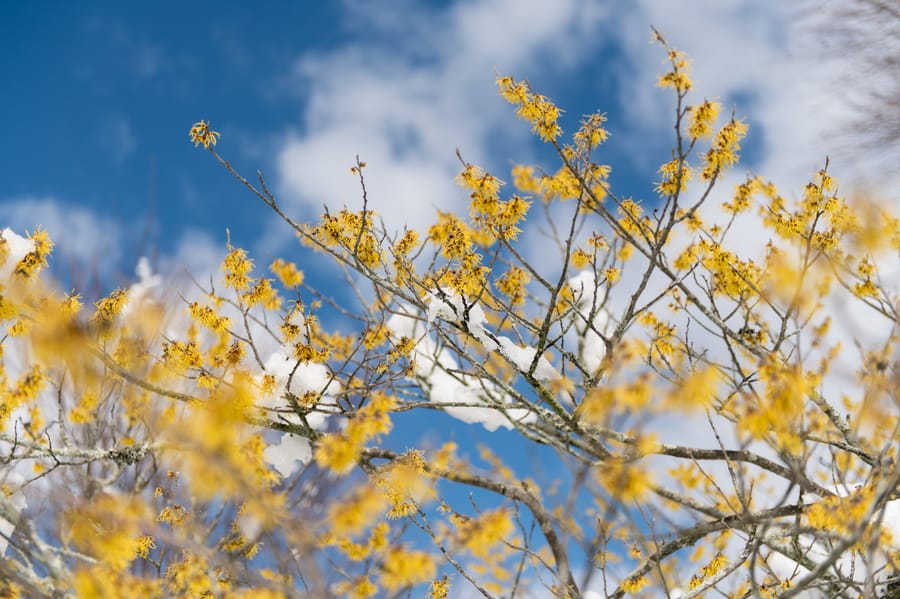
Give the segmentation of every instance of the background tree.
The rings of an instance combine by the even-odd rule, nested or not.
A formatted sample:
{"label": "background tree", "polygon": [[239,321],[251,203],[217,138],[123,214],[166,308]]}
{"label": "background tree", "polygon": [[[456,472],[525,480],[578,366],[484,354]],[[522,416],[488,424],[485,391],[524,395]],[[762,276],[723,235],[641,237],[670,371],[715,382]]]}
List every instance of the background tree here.
{"label": "background tree", "polygon": [[843,98],[852,115],[848,122],[843,124],[842,137],[850,155],[858,154],[860,149],[872,154],[871,149],[877,147],[885,167],[896,169],[900,135],[900,40],[900,3],[893,0],[838,0],[825,3],[809,3],[802,7],[801,28],[813,41],[814,60],[825,60],[832,65],[835,93]]}
{"label": "background tree", "polygon": [[[715,590],[731,596],[873,596],[888,593],[897,562],[898,299],[882,277],[900,251],[900,221],[878,205],[846,203],[825,164],[794,203],[753,173],[722,194],[715,191],[736,163],[747,125],[711,101],[690,101],[689,63],[657,33],[670,65],[658,83],[675,94],[673,152],[659,170],[658,197],[646,204],[621,196],[608,184],[609,167],[598,161],[607,133],[602,112],[584,117],[571,137],[564,137],[560,109],[524,81],[500,75],[499,92],[559,157],[553,167],[515,166],[508,194],[501,179],[462,159],[458,181],[471,198],[465,214],[440,213],[428,231],[385,231],[365,188],[365,163],[358,159],[350,172],[359,179],[362,205],[299,224],[283,211],[261,175],[249,182],[215,150],[220,136],[201,120],[189,135],[297,233],[303,244],[333,259],[346,275],[346,294],[318,289],[288,260],[274,259],[265,277],[243,249],[229,246],[220,281],[199,284],[175,307],[158,300],[153,290],[161,284],[145,267],[136,285],[111,292],[87,314],[76,295],[59,295],[39,277],[52,247],[47,232],[3,233],[0,314],[8,324],[3,340],[0,529],[7,556],[0,563],[4,593],[15,596],[559,596],[695,596]],[[491,431],[508,428],[533,457],[530,464],[502,458],[498,447],[460,447],[451,439],[420,439],[414,449],[396,436],[401,425],[416,427],[415,415],[439,412]],[[878,322],[877,331],[848,338],[837,318]],[[525,227],[529,213],[541,230]],[[762,243],[747,248],[748,232]]]}

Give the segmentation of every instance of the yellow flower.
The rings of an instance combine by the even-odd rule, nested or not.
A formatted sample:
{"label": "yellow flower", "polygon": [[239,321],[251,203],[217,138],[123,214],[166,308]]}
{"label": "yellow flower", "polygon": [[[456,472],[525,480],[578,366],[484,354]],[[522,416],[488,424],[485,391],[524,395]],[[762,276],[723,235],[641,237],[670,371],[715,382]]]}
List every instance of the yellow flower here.
{"label": "yellow flower", "polygon": [[715,121],[721,107],[719,103],[706,100],[701,105],[691,108],[689,113],[690,117],[689,133],[690,137],[694,139],[707,137],[711,135],[712,131],[712,125]]}
{"label": "yellow flower", "polygon": [[439,580],[433,580],[428,596],[428,599],[447,599],[450,587],[449,578],[445,575]]}
{"label": "yellow flower", "polygon": [[362,443],[345,435],[335,433],[322,437],[318,442],[314,455],[316,462],[322,467],[326,467],[339,474],[346,474],[355,466],[362,450]]}
{"label": "yellow flower", "polygon": [[595,472],[599,481],[613,497],[620,501],[641,500],[651,488],[652,483],[647,472],[643,472],[638,465],[620,460],[608,460]]}
{"label": "yellow flower", "polygon": [[225,273],[225,285],[239,291],[243,291],[249,288],[253,280],[248,276],[253,268],[253,261],[247,258],[247,252],[240,248],[229,248],[229,252],[222,265],[222,269]]}
{"label": "yellow flower", "polygon": [[460,526],[459,535],[462,545],[471,552],[474,556],[486,559],[493,554],[496,554],[496,545],[508,541],[515,529],[509,510],[505,508],[499,508],[494,510],[483,512],[479,517],[466,521]]}
{"label": "yellow flower", "polygon": [[685,190],[693,175],[693,171],[686,162],[675,159],[664,164],[660,167],[658,172],[662,175],[660,182],[656,184],[655,191],[664,197],[674,195]]}
{"label": "yellow flower", "polygon": [[38,228],[28,237],[34,244],[34,248],[31,252],[27,253],[17,265],[15,272],[25,277],[29,277],[43,267],[47,265],[47,257],[52,250],[54,244],[50,239],[47,231]]}
{"label": "yellow flower", "polygon": [[610,267],[605,270],[606,280],[610,286],[615,284],[619,280],[621,273],[619,269],[614,267]]}
{"label": "yellow flower", "polygon": [[511,306],[516,306],[524,304],[527,295],[524,287],[531,281],[531,274],[517,266],[513,266],[495,282],[498,291],[508,297]]}
{"label": "yellow flower", "polygon": [[201,144],[207,149],[211,146],[215,146],[220,135],[220,133],[215,131],[211,131],[208,122],[201,120],[193,125],[189,132],[190,141],[193,141],[196,147]]}
{"label": "yellow flower", "polygon": [[501,96],[509,102],[518,106],[516,113],[518,117],[532,124],[532,131],[544,141],[553,141],[562,134],[562,129],[557,123],[562,111],[545,96],[531,92],[527,84],[523,82],[515,82],[510,76],[502,76],[497,79],[497,83]]}
{"label": "yellow flower", "polygon": [[89,322],[100,327],[105,327],[112,324],[116,317],[123,309],[127,301],[127,291],[123,289],[117,289],[105,298],[98,300],[95,304],[96,310],[93,315],[89,318]]}
{"label": "yellow flower", "polygon": [[343,501],[333,503],[328,510],[327,520],[332,534],[339,536],[358,536],[386,511],[388,504],[387,500],[380,491],[368,485],[363,485]]}
{"label": "yellow flower", "polygon": [[740,148],[740,141],[746,134],[748,127],[744,122],[732,119],[729,123],[723,126],[717,134],[709,151],[703,155],[704,165],[701,175],[702,179],[707,181],[711,179],[724,169],[734,165],[738,160],[738,152]]}
{"label": "yellow flower", "polygon": [[230,327],[231,323],[229,318],[220,316],[210,307],[205,305],[201,305],[196,302],[192,302],[189,306],[190,313],[193,318],[211,330],[217,332],[225,332]]}
{"label": "yellow flower", "polygon": [[289,288],[299,286],[304,281],[304,275],[293,262],[286,261],[280,258],[276,258],[270,266],[270,269],[278,278],[282,285]]}
{"label": "yellow flower", "polygon": [[650,584],[645,577],[639,577],[629,578],[622,582],[621,586],[623,591],[627,593],[637,593]]}
{"label": "yellow flower", "polygon": [[414,586],[433,578],[436,572],[436,567],[433,559],[428,554],[418,551],[410,551],[400,548],[394,548],[387,553],[382,564],[381,582],[389,591],[395,591],[405,587]]}

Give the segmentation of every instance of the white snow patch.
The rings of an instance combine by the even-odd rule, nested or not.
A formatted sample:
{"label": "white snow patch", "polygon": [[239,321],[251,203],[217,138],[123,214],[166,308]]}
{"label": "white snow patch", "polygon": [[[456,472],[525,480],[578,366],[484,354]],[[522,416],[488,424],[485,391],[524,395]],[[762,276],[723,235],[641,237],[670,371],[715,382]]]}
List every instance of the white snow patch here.
{"label": "white snow patch", "polygon": [[[536,353],[536,348],[519,346],[505,336],[498,337],[501,353],[523,373],[528,373]],[[542,355],[538,360],[534,373],[534,378],[541,381],[554,380],[562,378],[560,373]]]}
{"label": "white snow patch", "polygon": [[12,275],[19,262],[29,253],[35,250],[35,244],[32,240],[22,237],[7,227],[0,232],[0,236],[5,244],[7,252],[6,259],[0,266],[0,284],[5,283]]}
{"label": "white snow patch", "polygon": [[298,470],[300,466],[309,462],[312,456],[311,448],[309,440],[301,436],[285,433],[278,444],[271,445],[265,449],[263,455],[265,460],[274,467],[282,477],[287,478]]}
{"label": "white snow patch", "polygon": [[[416,376],[428,390],[430,401],[443,404],[472,404],[468,405],[445,405],[444,410],[447,414],[464,422],[481,424],[491,432],[501,427],[512,429],[516,423],[532,422],[536,415],[530,409],[511,407],[511,398],[501,389],[489,381],[459,372],[459,365],[452,353],[439,345],[425,330],[426,323],[431,324],[438,318],[454,323],[464,324],[472,335],[488,351],[499,351],[522,371],[527,371],[535,354],[535,349],[520,347],[505,337],[496,338],[485,326],[487,319],[482,307],[476,303],[468,304],[457,294],[442,294],[435,292],[428,295],[425,321],[414,317],[410,309],[404,308],[389,319],[385,325],[396,338],[405,337],[416,340],[413,356]],[[542,381],[560,377],[557,371],[541,356],[534,376]]]}
{"label": "white snow patch", "polygon": [[[266,373],[275,377],[276,385],[272,393],[262,398],[258,405],[265,408],[282,410],[290,407],[283,397],[288,392],[298,397],[302,397],[308,393],[321,393],[317,407],[334,406],[333,395],[340,393],[340,383],[333,378],[325,365],[312,362],[299,362],[289,356],[290,347],[286,346],[275,351],[264,364]],[[306,415],[305,420],[313,428],[317,430],[324,426],[328,413],[323,411],[315,410]],[[288,420],[296,420],[289,417]]]}
{"label": "white snow patch", "polygon": [[601,335],[605,334],[610,321],[609,312],[602,306],[606,298],[606,286],[598,283],[592,271],[586,270],[579,273],[568,280],[568,285],[573,294],[574,308],[573,318],[576,331],[579,335],[579,356],[583,366],[587,372],[592,373],[596,372],[606,355],[607,347]]}

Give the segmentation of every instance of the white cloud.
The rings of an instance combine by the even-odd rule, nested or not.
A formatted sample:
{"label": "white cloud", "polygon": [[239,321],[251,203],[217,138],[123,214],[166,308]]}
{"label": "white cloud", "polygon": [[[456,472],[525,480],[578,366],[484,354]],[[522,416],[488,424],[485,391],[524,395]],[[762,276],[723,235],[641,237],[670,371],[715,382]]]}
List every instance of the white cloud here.
{"label": "white cloud", "polygon": [[[432,13],[420,5],[403,4],[403,19],[392,20],[380,17],[372,22],[380,41],[349,44],[333,52],[303,55],[296,63],[296,85],[306,100],[300,128],[286,135],[278,157],[278,186],[282,199],[296,206],[305,205],[317,214],[324,203],[333,208],[362,205],[359,184],[348,172],[356,153],[372,167],[366,170],[370,207],[383,214],[390,231],[406,224],[417,228],[430,223],[436,208],[465,211],[465,193],[450,183],[461,167],[454,152],[458,147],[467,161],[483,162],[501,137],[507,146],[529,139],[527,129],[516,123],[510,109],[498,98],[493,85],[495,70],[533,75],[543,68],[559,69],[559,61],[570,64],[589,58],[603,12],[570,0],[551,3],[486,0],[479,2],[460,2],[444,13]],[[350,12],[357,19],[375,9],[354,3]],[[410,22],[426,24],[413,31],[404,25]]]}
{"label": "white cloud", "polygon": [[309,440],[303,437],[285,433],[278,444],[273,444],[264,449],[264,458],[283,477],[288,478],[303,465],[309,462],[312,456],[311,446]]}

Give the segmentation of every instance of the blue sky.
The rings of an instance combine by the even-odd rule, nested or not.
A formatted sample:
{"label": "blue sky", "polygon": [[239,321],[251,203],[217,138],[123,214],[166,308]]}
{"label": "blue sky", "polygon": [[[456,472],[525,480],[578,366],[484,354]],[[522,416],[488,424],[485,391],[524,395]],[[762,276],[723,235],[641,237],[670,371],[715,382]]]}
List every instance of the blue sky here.
{"label": "blue sky", "polygon": [[[248,176],[259,167],[293,215],[312,219],[325,203],[334,208],[358,202],[358,189],[347,171],[357,153],[369,163],[371,199],[391,227],[425,226],[436,208],[462,210],[464,195],[451,183],[458,166],[454,150],[506,177],[513,162],[551,163],[549,155],[494,92],[495,70],[525,78],[568,111],[564,125],[573,130],[579,116],[599,109],[609,114],[612,136],[603,159],[614,167],[613,183],[621,193],[649,202],[656,168],[668,155],[672,99],[652,83],[663,67],[660,49],[648,44],[651,23],[693,58],[698,94],[718,98],[752,123],[743,165],[756,169],[776,163],[776,177],[800,183],[824,158],[808,141],[818,133],[805,112],[777,94],[801,69],[789,15],[774,2],[699,2],[676,9],[665,2],[514,2],[510,0],[474,0],[446,3],[405,0],[393,3],[282,3],[260,10],[229,2],[161,3],[149,6],[108,2],[4,4],[0,61],[6,80],[0,124],[7,150],[0,164],[0,219],[19,230],[45,225],[58,243],[56,271],[100,272],[108,284],[126,282],[138,255],[148,254],[159,267],[185,264],[194,272],[214,267],[229,227],[234,242],[261,252],[260,261],[292,250],[290,234],[211,160],[188,143],[186,131],[195,120],[208,119],[223,135],[220,151]],[[782,158],[805,141],[808,155]]]}
{"label": "blue sky", "polygon": [[[293,121],[303,98],[278,86],[299,53],[335,45],[343,25],[327,5],[310,12],[307,5],[284,3],[283,10],[251,15],[239,8],[211,2],[147,5],[138,10],[117,3],[7,4],[3,9],[2,69],[8,78],[0,123],[9,153],[0,168],[5,185],[3,195],[8,203],[42,201],[30,215],[12,210],[18,227],[66,225],[71,214],[82,214],[107,230],[96,232],[111,243],[92,242],[88,248],[59,248],[87,260],[115,249],[117,271],[130,275],[135,253],[176,251],[175,243],[187,230],[203,231],[224,242],[224,229],[229,222],[242,241],[252,242],[252,229],[268,216],[239,192],[213,164],[187,143],[186,131],[195,120],[207,117],[233,139],[252,138],[231,156],[250,168],[263,167],[271,160],[250,161],[251,146],[265,145],[267,137]],[[63,231],[50,231],[62,244],[78,242]]]}

